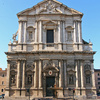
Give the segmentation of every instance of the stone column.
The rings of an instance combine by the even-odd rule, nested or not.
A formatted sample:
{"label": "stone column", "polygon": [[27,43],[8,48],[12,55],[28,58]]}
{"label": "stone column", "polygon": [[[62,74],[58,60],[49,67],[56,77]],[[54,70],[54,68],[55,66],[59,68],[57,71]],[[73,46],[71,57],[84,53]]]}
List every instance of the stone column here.
{"label": "stone column", "polygon": [[11,87],[10,86],[10,62],[11,61],[7,60],[7,88]]}
{"label": "stone column", "polygon": [[76,43],[76,21],[74,21],[74,43]]}
{"label": "stone column", "polygon": [[21,43],[22,31],[22,22],[20,20],[19,24],[18,37],[18,43]]}
{"label": "stone column", "polygon": [[24,23],[24,43],[26,43],[26,20]]}
{"label": "stone column", "polygon": [[39,88],[43,87],[42,86],[42,61],[40,59],[39,64]]}
{"label": "stone column", "polygon": [[34,87],[35,89],[37,85],[36,84],[36,77],[37,71],[36,73],[37,69],[36,71],[37,67],[37,61],[35,61],[35,67],[34,72],[35,70],[34,77]]}
{"label": "stone column", "polygon": [[75,65],[76,77],[76,88],[78,88],[78,61],[75,61]]}
{"label": "stone column", "polygon": [[62,60],[60,60],[59,63],[59,87],[62,87],[63,82],[62,75],[63,74],[62,71],[63,66],[62,65]]}
{"label": "stone column", "polygon": [[95,87],[95,80],[94,71],[94,67],[93,60],[91,60],[91,66],[92,78],[91,77],[92,81],[92,86]]}
{"label": "stone column", "polygon": [[26,78],[25,73],[25,59],[23,62],[23,75],[22,84],[22,88],[25,88],[25,76]]}
{"label": "stone column", "polygon": [[17,73],[17,88],[20,88],[20,62],[22,61],[18,60]]}
{"label": "stone column", "polygon": [[84,78],[83,71],[83,61],[80,61],[80,66],[81,78],[81,86],[83,89],[84,86],[84,84],[83,81],[84,83],[83,78]]}

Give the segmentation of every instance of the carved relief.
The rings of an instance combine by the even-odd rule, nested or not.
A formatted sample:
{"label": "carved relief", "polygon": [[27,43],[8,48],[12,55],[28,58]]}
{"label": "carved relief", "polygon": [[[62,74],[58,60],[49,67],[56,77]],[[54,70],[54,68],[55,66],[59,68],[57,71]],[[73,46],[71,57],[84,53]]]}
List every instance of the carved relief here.
{"label": "carved relief", "polygon": [[26,66],[26,70],[30,70],[28,69],[33,70],[34,70],[35,66],[34,63],[27,63]]}
{"label": "carved relief", "polygon": [[13,70],[17,69],[17,64],[16,63],[12,63],[10,67],[11,69],[12,70]]}
{"label": "carved relief", "polygon": [[45,12],[52,13],[62,13],[62,11],[57,8],[57,4],[56,6],[52,1],[49,0],[47,5],[46,3],[44,7],[43,5],[43,8],[38,12],[41,13]]}
{"label": "carved relief", "polygon": [[91,70],[91,66],[88,64],[87,63],[84,67],[84,71],[89,70]]}

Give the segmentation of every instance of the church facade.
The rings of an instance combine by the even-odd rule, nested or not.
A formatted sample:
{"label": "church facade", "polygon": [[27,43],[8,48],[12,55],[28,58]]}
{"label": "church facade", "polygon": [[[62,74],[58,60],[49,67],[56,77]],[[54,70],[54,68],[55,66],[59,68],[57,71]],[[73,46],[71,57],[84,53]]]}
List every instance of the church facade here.
{"label": "church facade", "polygon": [[[82,18],[83,14],[80,12],[68,7],[65,5],[55,0],[43,0],[43,1],[39,3],[31,8],[25,10],[17,14],[19,21],[19,27],[18,31],[14,34],[13,35],[13,43],[10,42],[8,45],[8,52],[6,52],[8,65],[7,63],[7,78],[6,97],[21,97],[19,96],[25,97],[30,93],[31,98],[40,97],[50,97],[54,95],[52,88],[55,86],[57,89],[57,94],[58,98],[63,97],[61,98],[66,97],[72,94],[73,96],[73,91],[71,90],[75,89],[75,96],[84,98],[85,97],[91,96],[91,97],[95,96],[96,92],[95,84],[94,71],[93,56],[95,53],[92,49],[92,44],[91,42],[87,42],[82,39],[82,30],[81,26]],[[18,40],[16,40],[17,35],[18,36]]]}

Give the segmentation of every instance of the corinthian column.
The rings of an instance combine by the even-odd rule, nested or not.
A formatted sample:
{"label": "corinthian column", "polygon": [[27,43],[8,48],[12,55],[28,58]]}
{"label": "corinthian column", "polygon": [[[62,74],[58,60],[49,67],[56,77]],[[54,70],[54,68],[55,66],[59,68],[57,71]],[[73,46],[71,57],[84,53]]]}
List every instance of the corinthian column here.
{"label": "corinthian column", "polygon": [[10,62],[11,61],[7,60],[7,88],[11,87],[10,86]]}
{"label": "corinthian column", "polygon": [[20,88],[20,60],[18,60],[17,73],[17,88]]}
{"label": "corinthian column", "polygon": [[23,75],[22,84],[22,88],[25,88],[25,61],[23,61]]}

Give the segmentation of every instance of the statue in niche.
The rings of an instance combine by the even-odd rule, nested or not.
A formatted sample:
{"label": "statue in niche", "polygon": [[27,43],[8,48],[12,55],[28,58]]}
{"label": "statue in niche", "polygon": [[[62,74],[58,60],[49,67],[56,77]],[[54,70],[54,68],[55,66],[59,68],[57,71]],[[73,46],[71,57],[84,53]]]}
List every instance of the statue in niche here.
{"label": "statue in niche", "polygon": [[88,74],[86,77],[86,83],[89,84],[90,82],[90,76]]}
{"label": "statue in niche", "polygon": [[15,82],[15,78],[14,74],[11,78],[11,83],[14,84]]}
{"label": "statue in niche", "polygon": [[69,78],[69,84],[73,84],[74,82],[74,80],[73,75],[70,75]]}
{"label": "statue in niche", "polygon": [[32,82],[32,75],[29,75],[28,78],[28,84],[31,84]]}

